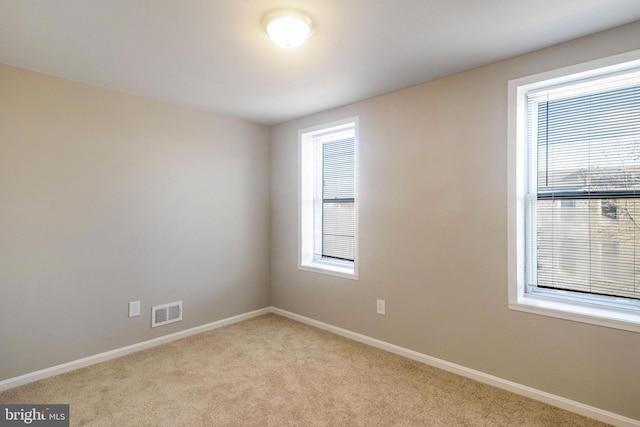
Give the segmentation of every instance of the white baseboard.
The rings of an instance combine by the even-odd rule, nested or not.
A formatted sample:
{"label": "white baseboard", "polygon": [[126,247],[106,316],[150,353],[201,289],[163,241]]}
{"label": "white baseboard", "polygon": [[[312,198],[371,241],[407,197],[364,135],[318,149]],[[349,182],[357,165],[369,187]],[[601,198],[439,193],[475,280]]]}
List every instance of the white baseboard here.
{"label": "white baseboard", "polygon": [[270,307],[265,308],[242,314],[217,321],[189,329],[109,351],[37,371],[5,380],[0,381],[0,391],[5,390],[60,374],[102,362],[155,346],[173,341],[210,330],[218,328],[272,312]]}
{"label": "white baseboard", "polygon": [[386,351],[487,384],[558,407],[591,418],[616,426],[632,427],[640,427],[640,421],[587,405],[491,375],[373,338],[274,307],[267,307],[182,331],[106,352],[37,371],[6,380],[0,381],[0,391],[5,390],[122,356],[138,351],[225,326],[262,315],[272,313],[286,317]]}
{"label": "white baseboard", "polygon": [[539,390],[501,378],[430,356],[354,332],[286,311],[272,306],[271,312],[336,334],[425,364],[502,389],[566,410],[616,426],[634,427],[640,427],[640,420],[633,419]]}

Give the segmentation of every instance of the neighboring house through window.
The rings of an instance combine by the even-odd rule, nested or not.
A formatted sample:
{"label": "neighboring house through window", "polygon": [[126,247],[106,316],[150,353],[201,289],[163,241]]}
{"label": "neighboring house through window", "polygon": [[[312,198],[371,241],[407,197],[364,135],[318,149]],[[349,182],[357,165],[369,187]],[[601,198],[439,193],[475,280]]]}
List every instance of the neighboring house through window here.
{"label": "neighboring house through window", "polygon": [[509,82],[510,102],[509,156],[510,162],[510,245],[509,308],[635,331],[640,331],[640,52],[627,54]]}
{"label": "neighboring house through window", "polygon": [[357,279],[357,118],[353,118],[299,131],[300,170],[299,243],[299,268],[324,273]]}

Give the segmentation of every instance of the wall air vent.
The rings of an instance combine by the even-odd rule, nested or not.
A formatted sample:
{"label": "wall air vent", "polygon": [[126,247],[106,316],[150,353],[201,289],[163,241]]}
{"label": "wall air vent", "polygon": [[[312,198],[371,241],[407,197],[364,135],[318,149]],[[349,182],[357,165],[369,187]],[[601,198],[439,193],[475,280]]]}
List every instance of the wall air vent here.
{"label": "wall air vent", "polygon": [[178,301],[173,303],[165,304],[152,307],[152,328],[155,327],[164,325],[182,320],[182,301]]}

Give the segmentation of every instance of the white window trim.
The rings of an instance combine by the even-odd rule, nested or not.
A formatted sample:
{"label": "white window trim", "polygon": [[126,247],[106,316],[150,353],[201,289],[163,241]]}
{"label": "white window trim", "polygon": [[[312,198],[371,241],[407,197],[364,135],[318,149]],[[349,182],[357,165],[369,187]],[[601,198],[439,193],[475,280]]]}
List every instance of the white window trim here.
{"label": "white window trim", "polygon": [[610,73],[640,66],[640,50],[559,69],[509,81],[508,86],[508,209],[508,305],[510,309],[530,313],[636,332],[640,332],[640,311],[601,305],[561,298],[525,293],[525,165],[526,157],[524,92],[553,84],[560,84],[580,78],[588,79],[602,73],[602,68],[607,67]]}
{"label": "white window trim", "polygon": [[[298,135],[298,146],[299,150],[298,161],[298,182],[299,186],[298,215],[298,269],[337,276],[354,280],[358,280],[358,234],[359,200],[358,191],[359,135],[358,116],[299,130]],[[355,239],[354,262],[336,260],[316,259],[314,255],[314,205],[313,201],[314,191],[314,169],[308,166],[313,165],[314,149],[313,138],[315,134],[337,130],[354,126],[355,132],[355,152],[354,167],[355,189],[354,193],[355,225]]]}

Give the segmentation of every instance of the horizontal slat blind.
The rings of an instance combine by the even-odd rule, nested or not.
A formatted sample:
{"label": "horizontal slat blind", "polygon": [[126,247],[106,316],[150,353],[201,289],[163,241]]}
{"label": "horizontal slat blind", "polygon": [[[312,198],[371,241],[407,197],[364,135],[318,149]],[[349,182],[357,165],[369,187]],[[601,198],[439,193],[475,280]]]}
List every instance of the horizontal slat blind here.
{"label": "horizontal slat blind", "polygon": [[528,229],[529,238],[536,241],[535,247],[529,247],[529,263],[537,274],[528,276],[532,286],[636,299],[640,299],[640,123],[640,73],[636,71],[610,77],[528,94],[529,148],[530,158],[528,178],[531,206],[536,208],[530,215],[532,221]]}
{"label": "horizontal slat blind", "polygon": [[339,139],[322,143],[322,256],[332,258],[353,261],[355,244],[355,208],[354,204],[355,196],[354,162],[355,158],[355,139],[352,132]]}

